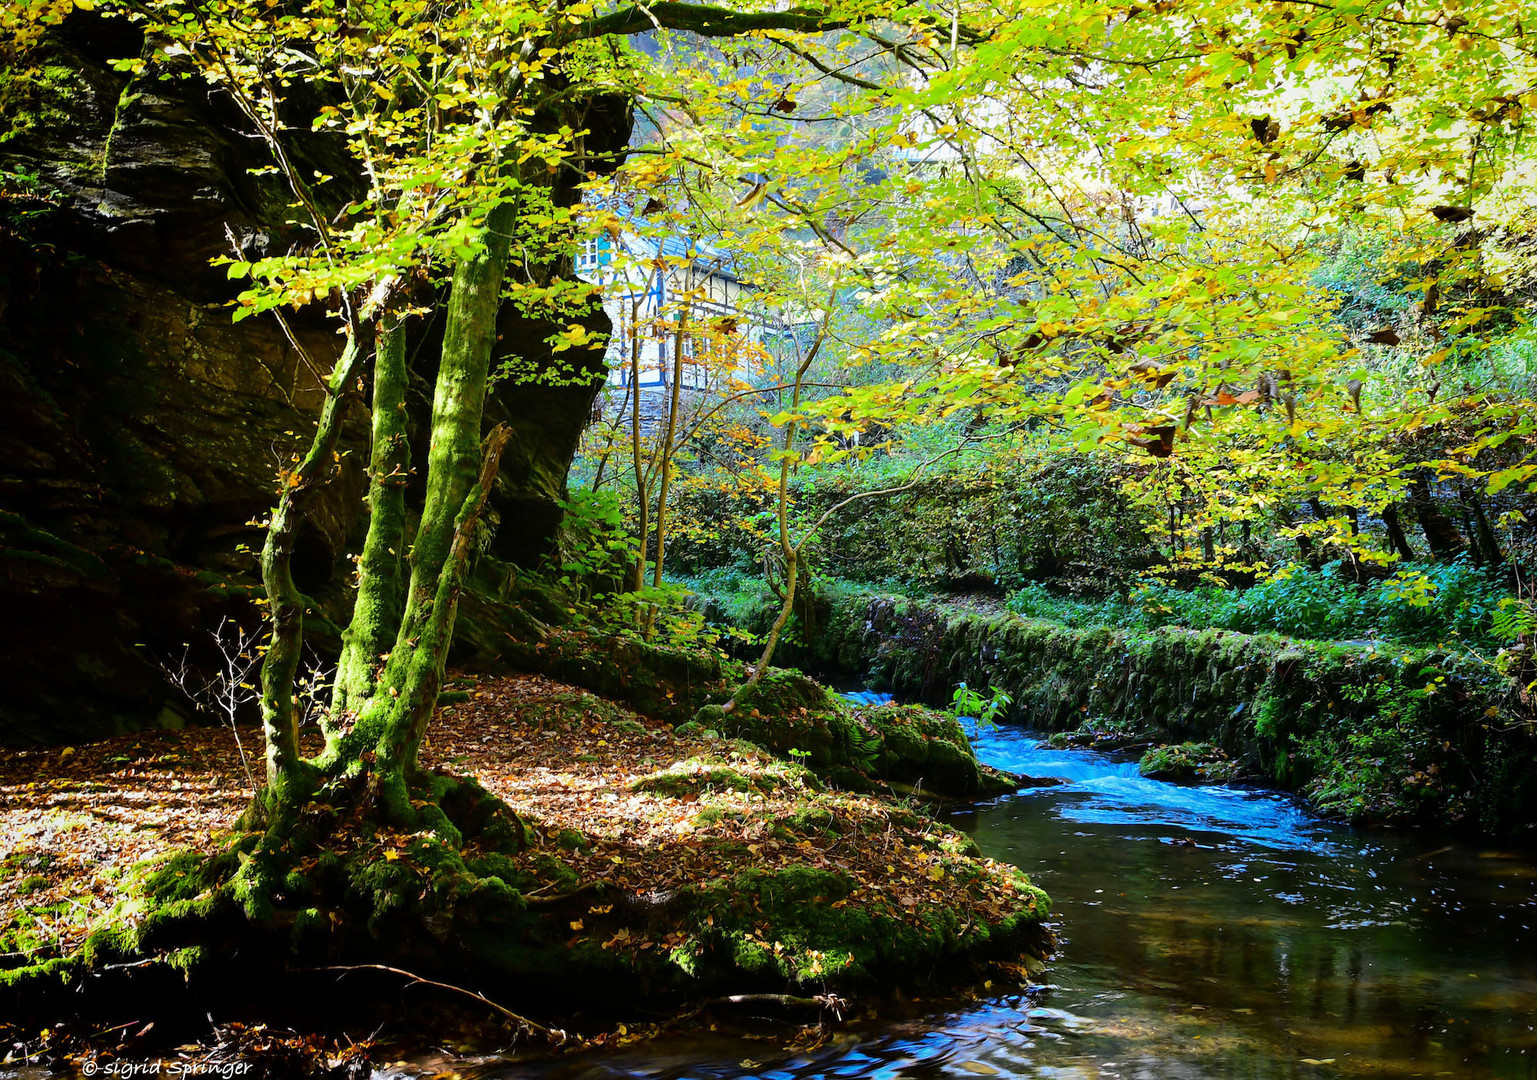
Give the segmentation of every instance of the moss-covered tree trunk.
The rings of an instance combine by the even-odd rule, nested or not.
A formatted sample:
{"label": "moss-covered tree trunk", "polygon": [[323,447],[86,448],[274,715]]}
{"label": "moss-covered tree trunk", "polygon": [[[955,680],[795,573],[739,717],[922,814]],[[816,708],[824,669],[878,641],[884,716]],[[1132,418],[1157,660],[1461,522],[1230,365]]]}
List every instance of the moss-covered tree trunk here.
{"label": "moss-covered tree trunk", "polygon": [[[441,327],[426,451],[408,452],[407,393],[411,375],[403,291],[394,278],[342,298],[352,332],[335,373],[312,445],[282,490],[262,561],[272,603],[272,636],[262,675],[269,776],[243,823],[247,829],[215,863],[219,889],[257,923],[323,925],[331,942],[362,928],[389,953],[433,951],[450,941],[446,928],[461,918],[521,918],[522,898],[508,882],[506,856],[527,842],[518,816],[472,779],[423,770],[417,756],[439,696],[468,568],[487,538],[480,526],[506,450],[514,501],[548,500],[575,447],[575,431],[602,379],[601,344],[581,355],[557,355],[549,336],[566,329],[563,288],[572,279],[569,236],[528,233],[530,216],[579,203],[588,169],[541,169],[523,177],[505,156],[484,163],[497,191],[456,226],[446,297],[435,311],[427,341]],[[322,750],[310,758],[301,752],[293,699],[305,608],[289,571],[293,543],[312,493],[334,471],[344,400],[362,381],[373,363],[367,534],[359,558],[355,610],[344,635]],[[578,137],[570,154],[605,172],[622,158],[630,129],[629,103],[612,95],[561,98],[547,79],[518,115],[533,128]],[[517,373],[515,402],[489,400],[492,371],[504,361]],[[550,310],[502,303],[511,278],[525,294],[553,293]],[[489,407],[514,419],[483,438]],[[608,324],[590,304],[576,315],[601,330]],[[514,242],[520,251],[516,269],[508,266]]]}
{"label": "moss-covered tree trunk", "polygon": [[[372,753],[372,768],[390,805],[400,808],[408,773],[416,768],[417,743],[435,704],[452,635],[462,563],[494,474],[482,475],[481,430],[491,358],[496,339],[496,320],[517,206],[505,202],[489,214],[478,238],[478,251],[455,266],[446,313],[446,324],[434,395],[424,505],[407,561],[410,571],[402,611],[376,688],[353,717],[342,716],[326,763],[332,768],[350,768]],[[359,614],[370,619],[374,613],[360,609]]]}
{"label": "moss-covered tree trunk", "polygon": [[[439,693],[461,589],[476,530],[511,431],[502,425],[482,447],[481,425],[515,207],[505,203],[488,215],[469,254],[454,269],[434,398],[424,510],[403,564],[400,555],[406,525],[400,480],[405,470],[403,403],[407,376],[404,334],[397,319],[384,320],[376,361],[370,495],[373,513],[362,561],[359,597],[346,639],[325,750],[313,760],[300,757],[292,704],[293,680],[302,633],[302,602],[287,574],[287,555],[306,495],[324,476],[324,463],[332,462],[344,391],[355,382],[361,350],[351,343],[331,380],[331,391],[311,450],[281,495],[263,562],[274,601],[272,643],[262,669],[270,776],[248,823],[263,826],[261,843],[246,853],[233,878],[234,893],[252,917],[264,918],[309,892],[308,906],[338,903],[334,889],[304,876],[305,855],[324,845],[343,819],[354,832],[392,826],[422,837],[446,882],[465,875],[463,822],[496,832],[498,845],[519,844],[522,834],[515,817],[471,780],[419,775],[416,753]],[[360,908],[412,908],[426,902],[418,879],[402,880],[371,860],[365,849],[349,875],[346,895],[373,894]],[[402,596],[401,577],[408,564],[411,576]]]}
{"label": "moss-covered tree trunk", "polygon": [[354,717],[374,694],[383,660],[396,636],[402,609],[402,580],[406,528],[405,488],[409,475],[410,454],[407,439],[406,393],[409,380],[405,320],[388,314],[381,325],[375,361],[372,410],[368,532],[358,562],[357,590],[352,618],[343,636],[343,648],[337,664],[327,735],[332,742],[345,730],[346,717]]}
{"label": "moss-covered tree trunk", "polygon": [[309,501],[332,472],[347,394],[362,363],[363,350],[356,333],[352,333],[328,381],[324,406],[309,450],[293,471],[283,474],[281,495],[269,525],[260,564],[269,607],[270,635],[262,669],[261,702],[266,749],[266,790],[261,797],[285,802],[305,790],[301,782],[309,771],[300,753],[294,687],[303,645],[303,620],[305,600],[293,581],[291,567],[294,542]]}

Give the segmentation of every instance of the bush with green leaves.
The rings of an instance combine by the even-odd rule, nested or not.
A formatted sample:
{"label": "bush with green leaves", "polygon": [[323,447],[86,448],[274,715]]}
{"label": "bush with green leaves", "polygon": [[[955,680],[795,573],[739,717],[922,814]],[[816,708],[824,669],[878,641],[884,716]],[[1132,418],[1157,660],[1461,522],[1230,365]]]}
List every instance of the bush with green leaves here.
{"label": "bush with green leaves", "polygon": [[1017,614],[1078,627],[1106,625],[1154,629],[1165,626],[1224,629],[1247,633],[1272,633],[1309,640],[1381,639],[1419,645],[1458,644],[1482,650],[1513,639],[1519,619],[1506,575],[1500,568],[1478,567],[1465,558],[1449,562],[1404,567],[1388,579],[1361,584],[1349,581],[1338,562],[1318,568],[1285,566],[1245,590],[1229,590],[1207,585],[1187,591],[1161,583],[1146,583],[1125,597],[1091,602],[1061,596],[1036,583],[1011,593],[1006,606]]}
{"label": "bush with green leaves", "polygon": [[630,562],[636,557],[637,543],[627,528],[621,498],[613,491],[578,489],[559,505],[564,512],[562,523],[558,567],[553,567],[555,580],[578,598],[586,599],[594,587],[605,579],[616,581],[621,578]]}
{"label": "bush with green leaves", "polygon": [[990,695],[971,687],[963,681],[954,688],[950,711],[957,718],[973,718],[984,727],[994,727],[999,718],[1005,715],[1013,702],[1012,696],[1001,689],[993,689]]}

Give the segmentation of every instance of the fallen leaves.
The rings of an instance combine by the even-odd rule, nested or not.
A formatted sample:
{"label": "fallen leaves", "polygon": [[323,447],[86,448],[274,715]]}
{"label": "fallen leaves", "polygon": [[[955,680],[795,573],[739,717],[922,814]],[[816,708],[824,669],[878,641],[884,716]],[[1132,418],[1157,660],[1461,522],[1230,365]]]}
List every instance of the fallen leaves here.
{"label": "fallen leaves", "polygon": [[92,923],[112,905],[118,881],[128,866],[166,850],[187,845],[209,850],[213,836],[229,829],[249,798],[237,748],[229,730],[206,728],[125,736],[75,748],[0,751],[0,824],[6,843],[0,851],[0,950],[40,958],[69,952],[82,942]]}
{"label": "fallen leaves", "polygon": [[[533,826],[535,842],[515,860],[542,881],[554,856],[585,888],[602,885],[602,905],[582,903],[566,917],[574,942],[588,936],[607,948],[640,951],[681,941],[662,904],[652,930],[640,935],[622,925],[633,907],[752,868],[771,870],[802,866],[836,870],[856,883],[845,902],[875,915],[916,924],[931,904],[966,911],[979,921],[999,920],[1019,908],[1012,869],[962,855],[963,836],[887,801],[818,788],[800,779],[779,759],[749,743],[677,735],[667,726],[540,676],[483,679],[468,700],[443,706],[433,724],[423,764],[475,776]],[[0,874],[0,938],[16,951],[18,920],[36,910],[26,948],[73,949],[111,902],[123,869],[144,858],[179,846],[211,851],[250,798],[232,732],[205,727],[181,732],[148,732],[83,746],[68,755],[55,750],[0,752],[0,822],[9,841]],[[720,763],[719,777],[743,777],[739,786],[717,781],[712,771],[676,794],[636,789],[637,780],[702,757]],[[410,858],[410,836],[375,836],[388,862]],[[534,890],[561,904],[576,896],[568,876]]]}

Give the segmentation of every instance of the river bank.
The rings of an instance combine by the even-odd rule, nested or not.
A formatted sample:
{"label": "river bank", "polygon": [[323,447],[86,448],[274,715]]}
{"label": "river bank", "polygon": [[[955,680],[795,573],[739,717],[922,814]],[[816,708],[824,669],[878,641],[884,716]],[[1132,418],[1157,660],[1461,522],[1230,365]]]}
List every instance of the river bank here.
{"label": "river bank", "polygon": [[1002,726],[972,733],[980,757],[996,766],[1060,780],[948,816],[992,857],[1017,862],[1051,893],[1064,947],[1043,975],[999,981],[977,1001],[958,1006],[917,1004],[906,1016],[856,1024],[821,1046],[802,1048],[699,1031],[661,1038],[640,1046],[555,1060],[522,1056],[483,1068],[495,1080],[877,1080],[883,1078],[1074,1080],[1309,1080],[1346,1076],[1398,1080],[1439,1075],[1468,1080],[1531,1080],[1537,1055],[1537,848],[1486,844],[1470,836],[1431,840],[1408,830],[1363,830],[1319,820],[1290,796],[1222,787],[1188,787],[1141,778],[1133,757],[1049,746],[1040,733]]}
{"label": "river bank", "polygon": [[[1476,658],[1441,649],[1414,649],[1383,642],[1317,642],[1216,630],[1076,628],[1017,616],[960,598],[942,604],[840,587],[826,590],[803,614],[779,658],[828,677],[864,682],[911,700],[947,705],[957,683],[1010,694],[1009,721],[1049,731],[1082,732],[1086,742],[1111,734],[1114,744],[1174,745],[1206,742],[1223,752],[1252,780],[1301,794],[1321,814],[1360,823],[1473,828],[1491,834],[1528,833],[1537,821],[1537,726],[1512,684]],[[764,631],[776,606],[764,595],[700,599],[710,617],[752,632]]]}
{"label": "river bank", "polygon": [[[522,893],[526,925],[475,928],[486,965],[478,972],[403,971],[374,988],[387,1000],[419,974],[474,987],[529,1018],[545,1035],[570,1023],[560,1010],[578,998],[593,1027],[570,1031],[571,1039],[609,1037],[638,1004],[673,1010],[747,994],[761,1006],[815,1021],[819,1013],[948,971],[963,983],[1047,951],[1047,898],[1013,867],[980,857],[966,837],[909,803],[830,788],[808,767],[715,732],[684,733],[581,690],[536,675],[480,679],[441,709],[423,757],[427,765],[475,775],[529,826],[526,848],[501,854],[506,884]],[[173,871],[188,852],[210,855],[228,842],[249,789],[233,731],[205,728],[134,735],[73,748],[5,752],[0,758],[1,822],[8,840],[0,883],[0,950],[11,956],[7,1015],[38,1014],[47,971],[24,977],[18,967],[76,956],[149,858],[180,851],[160,869]],[[381,861],[411,872],[414,840],[411,836],[377,835]],[[294,962],[366,965],[359,959],[309,951]],[[243,961],[258,967],[284,963],[280,941],[276,953]],[[220,967],[219,946],[207,942],[207,960]],[[181,959],[154,951],[128,961]],[[199,981],[202,962],[187,965],[187,979]],[[443,997],[419,984],[414,996]],[[81,973],[61,964],[58,977]]]}

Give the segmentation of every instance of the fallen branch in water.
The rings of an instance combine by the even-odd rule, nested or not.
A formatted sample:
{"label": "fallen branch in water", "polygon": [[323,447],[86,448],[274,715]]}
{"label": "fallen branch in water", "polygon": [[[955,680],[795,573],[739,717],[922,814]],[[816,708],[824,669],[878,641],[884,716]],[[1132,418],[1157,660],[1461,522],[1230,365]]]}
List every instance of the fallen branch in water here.
{"label": "fallen branch in water", "polygon": [[539,1033],[557,1043],[564,1043],[568,1036],[564,1030],[549,1028],[512,1011],[479,993],[460,986],[426,978],[404,969],[381,964],[361,964],[357,965],[330,965],[312,968],[307,970],[349,972],[367,970],[375,970],[400,975],[410,980],[409,985],[421,984],[446,990],[472,998],[508,1018],[531,1030]]}

